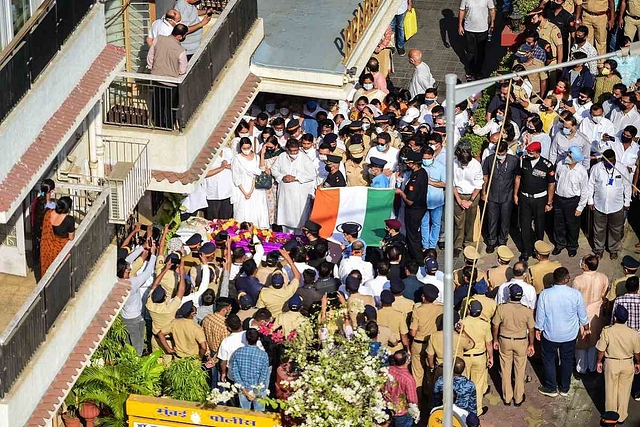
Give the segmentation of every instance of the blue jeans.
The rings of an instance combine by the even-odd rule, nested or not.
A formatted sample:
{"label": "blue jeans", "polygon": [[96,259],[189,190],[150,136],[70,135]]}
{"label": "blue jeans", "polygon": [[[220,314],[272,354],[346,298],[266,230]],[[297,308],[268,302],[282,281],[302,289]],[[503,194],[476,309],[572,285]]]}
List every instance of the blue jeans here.
{"label": "blue jeans", "polygon": [[240,407],[244,409],[253,409],[257,411],[265,411],[265,405],[257,401],[258,397],[257,397],[252,401],[250,401],[241,393],[238,394],[239,399]]}
{"label": "blue jeans", "polygon": [[[220,382],[221,378],[221,374],[220,370],[219,365],[217,362],[211,369],[211,389],[217,389],[221,390],[221,387],[217,385]],[[210,353],[212,357],[216,354],[213,352]]]}
{"label": "blue jeans", "polygon": [[393,421],[392,426],[395,427],[409,427],[413,426],[413,418],[408,415],[409,414],[405,414],[405,415],[393,417]]}
{"label": "blue jeans", "polygon": [[441,227],[442,213],[445,205],[441,206],[433,209],[428,209],[423,217],[421,224],[421,229],[422,245],[423,249],[427,249],[436,248],[437,245]]}
{"label": "blue jeans", "polygon": [[550,341],[543,336],[541,342],[541,353],[544,370],[545,386],[553,390],[557,390],[558,386],[556,373],[558,358],[558,351],[560,356],[560,392],[568,392],[570,388],[570,383],[573,367],[573,363],[575,352],[576,340],[561,343]]}
{"label": "blue jeans", "polygon": [[406,12],[400,15],[396,15],[392,20],[391,25],[391,29],[395,35],[395,44],[397,49],[403,49],[406,41],[405,38],[404,23],[404,19]]}
{"label": "blue jeans", "polygon": [[622,33],[617,25],[614,25],[614,28],[609,30],[608,34],[609,38],[607,52],[611,52],[617,50],[618,48],[618,44],[620,37]]}

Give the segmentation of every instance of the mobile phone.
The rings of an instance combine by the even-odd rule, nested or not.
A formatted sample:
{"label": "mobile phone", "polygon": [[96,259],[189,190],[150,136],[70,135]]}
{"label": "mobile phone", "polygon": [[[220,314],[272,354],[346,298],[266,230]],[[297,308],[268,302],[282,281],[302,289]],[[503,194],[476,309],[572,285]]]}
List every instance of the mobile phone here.
{"label": "mobile phone", "polygon": [[212,17],[213,13],[214,12],[210,11],[208,13],[207,11],[207,16],[210,17]]}
{"label": "mobile phone", "polygon": [[140,230],[143,231],[147,231],[148,229],[148,225],[144,224],[141,224],[140,226]]}
{"label": "mobile phone", "polygon": [[173,221],[169,224],[169,230],[172,230],[176,228],[177,224],[175,220]]}

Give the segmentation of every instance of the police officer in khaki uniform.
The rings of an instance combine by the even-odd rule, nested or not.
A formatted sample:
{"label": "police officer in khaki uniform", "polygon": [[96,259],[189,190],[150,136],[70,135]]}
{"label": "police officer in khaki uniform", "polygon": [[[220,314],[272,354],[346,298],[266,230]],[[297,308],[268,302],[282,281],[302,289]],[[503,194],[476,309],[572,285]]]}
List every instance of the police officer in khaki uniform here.
{"label": "police officer in khaki uniform", "polygon": [[465,330],[469,335],[475,344],[473,348],[463,353],[463,358],[465,361],[465,376],[475,383],[477,395],[478,414],[482,413],[482,397],[486,392],[488,388],[488,368],[493,367],[493,352],[491,328],[491,324],[480,317],[482,310],[482,304],[476,300],[471,300],[467,310],[467,316],[461,320]]}
{"label": "police officer in khaki uniform", "polygon": [[363,158],[364,160],[364,147],[360,144],[351,144],[348,149],[350,157],[345,163],[346,176],[347,186],[369,186],[369,175],[367,171],[364,167]]}
{"label": "police officer in khaki uniform", "polygon": [[626,419],[628,414],[628,406],[634,373],[640,373],[640,336],[636,330],[629,327],[625,324],[628,319],[628,311],[624,306],[618,305],[614,313],[615,324],[604,328],[596,345],[598,352],[597,372],[603,373],[603,358],[605,361],[604,365],[605,381],[605,410],[619,412],[619,423],[623,423]]}
{"label": "police officer in khaki uniform", "polygon": [[327,143],[330,148],[330,154],[341,157],[342,161],[346,161],[347,157],[346,153],[343,149],[338,147],[337,144],[338,136],[334,133],[330,133],[325,135],[323,139],[322,144]]}
{"label": "police officer in khaki uniform", "polygon": [[535,287],[537,295],[544,289],[553,286],[553,271],[562,266],[562,264],[558,261],[551,261],[549,257],[553,248],[551,244],[541,240],[539,240],[534,243],[535,256],[538,261],[537,263],[529,267],[529,283]]}
{"label": "police officer in khaki uniform", "polygon": [[406,316],[392,307],[395,299],[390,290],[383,290],[380,295],[380,299],[382,306],[378,312],[378,324],[381,325],[386,326],[390,329],[392,334],[396,334],[400,337],[400,341],[396,346],[391,349],[392,353],[396,351],[404,349],[409,350],[408,327],[407,328]]}
{"label": "police officer in khaki uniform", "polygon": [[[534,353],[534,332],[535,322],[532,310],[520,303],[523,296],[523,288],[517,284],[511,284],[509,288],[510,298],[508,302],[499,305],[493,320],[493,337],[494,349],[499,351],[504,405],[511,406],[511,400],[515,400],[515,406],[519,406],[525,401],[525,385],[527,356],[531,357]],[[515,387],[511,384],[512,370],[514,371]]]}
{"label": "police officer in khaki uniform", "polygon": [[369,323],[372,322],[376,323],[378,334],[375,338],[375,342],[380,342],[387,350],[392,355],[392,348],[395,348],[401,339],[397,333],[392,333],[388,326],[378,324],[377,310],[371,305],[366,305],[363,313],[364,325],[365,329]]}
{"label": "police officer in khaki uniform", "polygon": [[[475,283],[473,287],[475,294],[470,299],[470,301],[476,300],[480,302],[482,306],[482,311],[480,315],[480,319],[490,322],[494,315],[497,307],[497,304],[495,300],[495,290],[489,290],[486,280],[482,279]],[[460,314],[462,315],[466,305],[466,297],[461,305]]]}
{"label": "police officer in khaki uniform", "polygon": [[279,316],[283,311],[284,304],[295,294],[299,286],[300,273],[298,271],[293,262],[291,262],[291,268],[294,274],[294,278],[289,283],[285,285],[284,273],[281,271],[277,271],[272,274],[270,286],[261,289],[256,306],[258,308],[267,308],[271,313],[275,317]]}
{"label": "police officer in khaki uniform", "polygon": [[[476,271],[476,281],[483,279],[487,280],[486,272],[477,268],[477,261],[480,257],[475,247],[476,246],[468,246],[463,249],[463,254],[465,262],[465,266],[472,266],[476,263],[475,273]],[[463,282],[463,271],[464,267],[454,270],[453,274],[455,287],[458,288]]]}
{"label": "police officer in khaki uniform", "polygon": [[407,318],[409,314],[413,311],[415,305],[414,301],[407,298],[403,296],[405,288],[404,282],[399,278],[395,277],[390,280],[390,290],[393,295],[395,300],[392,305],[392,307],[403,314]]}
{"label": "police officer in khaki uniform", "polygon": [[348,126],[351,136],[345,144],[347,149],[353,144],[359,144],[363,145],[364,151],[367,153],[371,145],[371,140],[370,136],[365,133],[362,126],[363,125],[362,121],[352,121]]}
{"label": "police officer in khaki uniform", "polygon": [[564,52],[563,51],[563,46],[562,33],[558,27],[545,18],[543,8],[539,7],[529,12],[532,24],[539,26],[537,30],[540,38],[549,43],[548,47],[551,55],[551,59],[547,59],[547,65],[551,65],[562,62]]}
{"label": "police officer in khaki uniform", "polygon": [[633,41],[637,32],[640,32],[640,0],[622,0],[620,6],[620,13],[619,24],[624,23],[624,34],[630,38]]}
{"label": "police officer in khaki uniform", "polygon": [[[188,301],[181,306],[176,313],[176,319],[171,322],[167,327],[163,327],[157,334],[158,339],[162,346],[166,354],[175,355],[180,358],[184,358],[194,356],[198,356],[199,359],[203,359],[208,352],[208,348],[206,338],[203,330],[193,319],[196,313],[196,309],[192,302]],[[166,339],[166,334],[171,334],[174,347],[170,346]]]}
{"label": "police officer in khaki uniform", "polygon": [[195,233],[186,241],[184,246],[190,248],[184,252],[187,252],[187,254],[183,256],[184,260],[185,267],[189,269],[192,267],[202,264],[201,263],[199,251],[203,243],[202,237],[199,233]]}
{"label": "police officer in khaki uniform", "polygon": [[624,276],[613,281],[610,288],[606,298],[612,304],[616,297],[620,296],[626,293],[626,287],[625,287],[627,278],[635,276],[637,271],[640,266],[640,262],[634,258],[628,255],[623,257],[621,264],[624,272]]}
{"label": "police officer in khaki uniform", "polygon": [[606,53],[608,29],[613,27],[615,12],[614,0],[576,0],[576,25],[582,24],[588,28],[589,32],[587,36],[588,40],[596,49],[599,55]]}
{"label": "police officer in khaki uniform", "polygon": [[304,323],[306,319],[300,312],[302,305],[302,299],[299,295],[295,294],[289,300],[287,304],[289,309],[288,311],[284,312],[277,316],[274,326],[275,328],[282,327],[282,333],[286,339],[293,330],[296,330]]}
{"label": "police officer in khaki uniform", "polygon": [[498,265],[491,268],[487,271],[488,283],[491,289],[499,287],[503,283],[510,281],[513,277],[513,273],[512,269],[509,265],[514,256],[513,252],[505,245],[501,245],[496,249]]}
{"label": "police officer in khaki uniform", "polygon": [[[411,346],[411,370],[419,390],[418,396],[421,396],[420,389],[428,396],[432,395],[433,387],[435,380],[429,373],[425,376],[426,357],[425,350],[431,335],[437,331],[436,320],[444,313],[444,306],[439,303],[435,303],[439,293],[437,287],[431,284],[425,284],[423,288],[422,303],[414,308],[412,315],[410,328],[410,333],[413,338],[413,342]],[[427,388],[423,390],[423,378]]]}

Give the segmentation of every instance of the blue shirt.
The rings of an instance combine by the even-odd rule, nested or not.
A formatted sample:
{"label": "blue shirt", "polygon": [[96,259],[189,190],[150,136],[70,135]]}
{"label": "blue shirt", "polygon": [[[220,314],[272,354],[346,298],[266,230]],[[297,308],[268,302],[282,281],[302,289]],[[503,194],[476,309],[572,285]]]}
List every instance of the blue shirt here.
{"label": "blue shirt", "polygon": [[566,285],[556,285],[544,290],[540,293],[537,303],[535,328],[543,332],[543,336],[550,341],[560,343],[568,342],[576,339],[580,325],[587,325],[589,322],[584,301],[580,292]]}
{"label": "blue shirt", "polygon": [[258,301],[258,298],[263,286],[256,277],[251,276],[247,276],[243,274],[236,277],[235,281],[235,285],[238,292],[245,292],[251,297],[253,301]]}
{"label": "blue shirt", "polygon": [[406,277],[403,281],[405,288],[403,295],[406,298],[415,302],[415,303],[422,302],[423,287],[424,283],[420,282],[415,275]]}
{"label": "blue shirt", "polygon": [[[455,405],[471,413],[477,414],[477,396],[475,384],[470,380],[463,376],[453,376],[453,390],[456,395]],[[441,375],[437,380],[434,387],[434,407],[441,406],[443,403],[443,378]]]}
{"label": "blue shirt", "polygon": [[[350,243],[344,248],[342,259],[348,259],[351,255],[351,247],[352,243]],[[364,261],[365,259],[367,250],[367,246],[365,242],[361,239],[360,238],[355,240],[361,241],[364,246],[362,258]]]}
{"label": "blue shirt", "polygon": [[249,345],[240,348],[235,351],[232,356],[232,370],[234,381],[247,389],[254,389],[255,386],[262,385],[261,390],[264,392],[269,386],[269,358],[266,352],[255,345]]}
{"label": "blue shirt", "polygon": [[[444,188],[439,188],[429,185],[427,192],[427,209],[433,209],[444,205],[445,201]],[[429,179],[433,181],[446,182],[446,166],[442,163],[436,160],[429,166],[423,168],[427,171]]]}
{"label": "blue shirt", "polygon": [[371,186],[371,188],[389,188],[390,184],[390,181],[388,177],[383,173],[379,174],[381,175],[376,176],[372,179]]}

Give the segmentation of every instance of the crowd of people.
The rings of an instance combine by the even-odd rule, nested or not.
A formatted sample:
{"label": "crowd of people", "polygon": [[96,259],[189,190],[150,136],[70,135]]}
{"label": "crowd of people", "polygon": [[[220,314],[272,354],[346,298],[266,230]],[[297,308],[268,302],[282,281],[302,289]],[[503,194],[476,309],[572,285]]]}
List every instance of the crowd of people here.
{"label": "crowd of people", "polygon": [[[454,344],[457,348],[454,373],[455,412],[470,426],[479,425],[490,369],[499,364],[503,405],[523,405],[527,358],[543,365],[541,394],[552,398],[568,395],[573,369],[580,374],[605,373],[607,417],[623,423],[628,415],[629,396],[640,402],[640,298],[636,273],[640,262],[628,255],[621,258],[625,276],[614,281],[597,270],[606,250],[611,261],[620,258],[631,201],[638,193],[640,64],[634,56],[597,61],[588,59],[633,42],[640,8],[636,0],[571,2],[548,0],[529,13],[522,44],[514,48],[513,70],[519,72],[571,60],[584,60],[581,64],[551,72],[542,71],[492,86],[485,117],[478,118],[479,93],[455,105],[454,145],[448,148],[444,104],[430,70],[419,49],[405,52],[403,21],[412,1],[403,3],[347,100],[326,100],[262,94],[236,127],[232,141],[218,150],[201,186],[184,200],[184,219],[197,214],[211,220],[234,218],[247,230],[271,228],[304,236],[305,244],[293,239],[279,251],[265,253],[258,241],[249,252],[232,244],[223,231],[211,243],[194,234],[186,243],[152,227],[134,229],[121,248],[117,275],[131,283],[132,291],[122,313],[132,344],[141,355],[146,347],[163,350],[167,357],[198,356],[211,372],[211,385],[231,381],[241,385],[240,407],[262,410],[260,385],[277,391],[283,372],[279,350],[264,332],[265,325],[288,334],[326,307],[329,300],[349,308],[352,327],[363,327],[373,342],[387,350],[395,379],[385,390],[392,400],[403,399],[430,409],[442,405],[444,341],[442,318],[445,303],[456,307]],[[385,222],[386,235],[378,247],[369,247],[358,237],[363,224],[340,224],[342,256],[331,258],[330,242],[320,237],[320,226],[309,219],[316,190],[350,186],[395,189],[394,217]],[[177,76],[185,72],[202,26],[191,0],[181,0],[149,34],[151,73]],[[483,56],[497,16],[493,1],[461,1],[458,33],[465,38],[467,81],[485,76]],[[454,301],[443,300],[444,283],[437,252],[452,244],[456,257],[464,256],[465,266],[454,272]],[[566,250],[570,259],[578,255],[581,229],[590,239],[592,253],[578,260],[582,273],[571,280],[568,269],[552,258]],[[405,57],[416,68],[407,89],[393,85],[393,56]],[[454,186],[454,241],[444,242],[443,227],[446,184]],[[496,266],[482,272],[476,264],[483,253],[496,257]],[[409,426],[414,422],[403,410],[393,414],[392,426]],[[58,207],[43,217],[56,229],[61,221]],[[470,135],[486,137],[480,149],[472,147]],[[445,164],[446,149],[455,151],[453,165]],[[446,167],[453,167],[453,183],[446,183]],[[508,13],[511,5],[504,1],[501,12]],[[520,252],[516,260],[510,235]]]}

